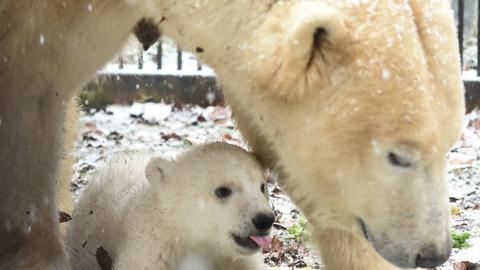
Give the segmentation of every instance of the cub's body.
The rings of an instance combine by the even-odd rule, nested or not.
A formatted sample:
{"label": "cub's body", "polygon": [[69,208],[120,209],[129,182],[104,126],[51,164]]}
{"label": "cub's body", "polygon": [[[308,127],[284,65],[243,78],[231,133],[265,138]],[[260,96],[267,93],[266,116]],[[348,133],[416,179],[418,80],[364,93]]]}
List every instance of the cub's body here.
{"label": "cub's body", "polygon": [[[114,156],[91,182],[75,209],[72,222],[67,233],[67,245],[71,266],[75,269],[101,269],[98,263],[96,254],[99,249],[105,250],[113,260],[114,269],[170,269],[189,268],[193,261],[202,262],[212,269],[259,269],[260,259],[252,255],[259,250],[240,247],[232,237],[233,232],[245,236],[255,235],[257,231],[251,221],[257,213],[271,213],[265,193],[261,192],[263,173],[262,168],[246,151],[234,146],[223,144],[212,144],[197,148],[183,155],[176,161],[168,161],[161,158],[153,158],[147,153],[121,153]],[[227,198],[216,198],[215,189],[228,186],[232,194]]]}

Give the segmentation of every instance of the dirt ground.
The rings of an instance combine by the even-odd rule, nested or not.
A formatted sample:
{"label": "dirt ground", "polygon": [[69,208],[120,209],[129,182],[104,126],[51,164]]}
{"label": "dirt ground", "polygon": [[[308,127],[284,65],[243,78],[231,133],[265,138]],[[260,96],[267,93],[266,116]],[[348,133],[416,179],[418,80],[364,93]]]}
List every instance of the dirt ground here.
{"label": "dirt ground", "polygon": [[[135,103],[130,106],[109,105],[105,111],[82,113],[79,124],[79,136],[75,143],[74,156],[76,160],[74,167],[75,172],[72,181],[72,191],[75,198],[80,195],[84,186],[88,183],[88,176],[101,165],[110,153],[126,150],[143,150],[148,149],[167,158],[173,158],[196,144],[214,141],[224,141],[246,147],[231,118],[231,112],[228,107],[212,107],[202,108],[195,106],[176,107],[171,105],[150,103]],[[450,200],[452,207],[452,229],[458,233],[466,232],[470,235],[466,241],[466,247],[454,249],[451,259],[436,270],[459,270],[480,269],[469,267],[467,262],[480,264],[480,114],[476,111],[466,116],[464,134],[461,141],[457,143],[449,155],[449,175]],[[316,252],[308,243],[308,223],[298,209],[274,182],[269,186],[271,203],[276,215],[276,222],[274,226],[272,247],[264,252],[265,263],[273,267],[288,269],[307,267],[314,269],[322,269],[322,263]]]}

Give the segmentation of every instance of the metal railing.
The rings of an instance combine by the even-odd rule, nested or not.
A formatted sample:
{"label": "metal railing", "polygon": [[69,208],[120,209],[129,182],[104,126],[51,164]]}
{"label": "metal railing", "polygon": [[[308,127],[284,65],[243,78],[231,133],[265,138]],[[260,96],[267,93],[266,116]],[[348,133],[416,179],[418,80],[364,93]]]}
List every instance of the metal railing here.
{"label": "metal railing", "polygon": [[[165,40],[161,39],[150,47],[153,47],[148,50],[150,53],[155,49],[155,54],[154,61],[156,65],[155,68],[156,70],[160,71],[168,69],[170,71],[174,70],[181,71],[185,69],[184,61],[186,52],[183,51],[180,46],[174,45],[176,49],[175,54],[176,60],[175,67],[170,66],[166,66],[164,60],[165,56],[165,52],[164,48]],[[146,61],[150,61],[153,59],[147,60],[146,57],[147,53],[143,49],[141,45],[138,45],[138,48],[134,54],[136,61],[135,65],[139,72],[140,71],[144,70]],[[125,56],[120,55],[115,62],[116,65],[119,70],[124,70],[126,66]],[[193,76],[198,73],[194,71],[203,71],[203,67],[202,63],[197,59],[195,59],[196,63],[195,66],[195,70],[190,70]],[[173,56],[171,49],[168,56]],[[188,56],[190,56],[193,54],[187,52]],[[171,41],[166,43],[171,46]],[[206,74],[200,72],[197,75]]]}
{"label": "metal railing", "polygon": [[[478,77],[480,74],[480,65],[477,64],[480,62],[480,47],[478,41],[480,38],[480,16],[477,15],[480,13],[480,7],[479,0],[468,0],[467,5],[469,6],[465,6],[465,0],[455,0],[452,4],[454,5],[454,9],[456,9],[456,17],[458,33],[458,37],[462,66],[464,66],[464,52],[466,44],[465,43],[465,35],[469,39],[475,35],[476,37],[476,61],[475,65]],[[466,7],[470,15],[466,17]],[[474,32],[474,26],[477,27]],[[465,27],[467,23],[468,27]],[[474,7],[474,9],[471,8]]]}
{"label": "metal railing", "polygon": [[452,6],[455,11],[455,15],[457,23],[458,37],[462,69],[464,74],[463,78],[466,92],[466,103],[467,111],[471,111],[476,107],[480,107],[480,45],[478,41],[480,40],[480,0],[452,0]]}
{"label": "metal railing", "polygon": [[[119,74],[118,78],[132,80],[132,74],[134,74],[134,79],[142,83],[144,77],[151,79],[153,75],[160,81],[165,81],[164,78],[168,77],[170,81],[173,77],[187,78],[194,81],[207,77],[212,78],[216,75],[208,66],[203,66],[191,53],[183,51],[178,45],[174,45],[171,41],[160,39],[148,52],[148,58],[146,57],[147,53],[139,46],[137,52],[133,53],[135,55],[136,63],[129,63],[129,68],[126,68],[127,64],[123,56],[119,56],[113,66],[114,70],[103,70],[108,74]],[[480,48],[478,40],[480,40],[480,0],[451,0],[457,24],[462,66],[464,77],[463,77],[466,90],[467,110],[471,110],[475,107],[480,107],[480,64]],[[214,80],[208,80],[213,85],[207,85],[201,84],[210,89],[217,89]],[[185,60],[190,60],[187,66]],[[166,55],[169,61],[165,61]],[[197,63],[193,64],[192,59]],[[148,61],[148,68],[145,67]],[[166,50],[163,45],[167,45]],[[188,69],[188,73],[184,71]]]}

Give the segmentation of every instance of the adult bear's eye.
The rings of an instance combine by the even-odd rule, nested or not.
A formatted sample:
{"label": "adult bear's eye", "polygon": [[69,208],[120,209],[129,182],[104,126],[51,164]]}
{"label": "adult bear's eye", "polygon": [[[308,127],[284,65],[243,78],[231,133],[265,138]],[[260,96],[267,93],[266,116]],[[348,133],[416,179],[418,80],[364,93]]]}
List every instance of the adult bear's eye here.
{"label": "adult bear's eye", "polygon": [[230,189],[226,187],[222,186],[222,187],[217,188],[215,191],[216,196],[219,198],[225,198],[231,195],[232,192],[231,189]]}
{"label": "adult bear's eye", "polygon": [[388,155],[388,159],[391,165],[398,167],[400,167],[407,168],[412,167],[412,163],[408,160],[407,159],[402,157],[395,153],[391,152],[389,152]]}

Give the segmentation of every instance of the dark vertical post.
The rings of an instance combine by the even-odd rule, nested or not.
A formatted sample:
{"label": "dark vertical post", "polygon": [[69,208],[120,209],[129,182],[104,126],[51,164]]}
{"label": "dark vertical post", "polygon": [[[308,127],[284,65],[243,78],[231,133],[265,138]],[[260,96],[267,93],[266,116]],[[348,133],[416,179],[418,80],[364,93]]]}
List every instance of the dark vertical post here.
{"label": "dark vertical post", "polygon": [[159,40],[157,46],[157,53],[156,57],[157,63],[157,68],[158,70],[162,69],[162,40]]}
{"label": "dark vertical post", "polygon": [[480,0],[478,0],[477,11],[477,76],[480,76]]}
{"label": "dark vertical post", "polygon": [[123,69],[124,67],[124,61],[122,56],[119,56],[119,69]]}
{"label": "dark vertical post", "polygon": [[459,45],[461,64],[461,68],[463,71],[463,46],[464,26],[464,0],[458,0],[458,35]]}
{"label": "dark vertical post", "polygon": [[181,48],[177,45],[177,70],[182,70],[182,52]]}
{"label": "dark vertical post", "polygon": [[143,48],[144,47],[140,46],[139,53],[138,63],[138,67],[139,69],[143,69]]}
{"label": "dark vertical post", "polygon": [[197,59],[197,70],[200,71],[202,70],[202,65],[198,58]]}

